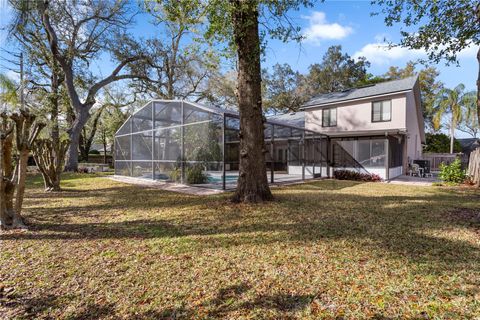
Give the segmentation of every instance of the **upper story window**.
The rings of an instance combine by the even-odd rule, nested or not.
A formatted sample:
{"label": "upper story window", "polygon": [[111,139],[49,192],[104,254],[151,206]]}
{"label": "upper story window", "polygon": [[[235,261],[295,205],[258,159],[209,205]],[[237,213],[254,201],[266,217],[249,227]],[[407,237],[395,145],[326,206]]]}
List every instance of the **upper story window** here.
{"label": "upper story window", "polygon": [[377,101],[372,103],[372,122],[380,122],[391,121],[391,100],[386,100],[384,101]]}
{"label": "upper story window", "polygon": [[323,109],[322,112],[322,127],[333,127],[337,125],[337,109],[335,108],[330,108],[326,109]]}

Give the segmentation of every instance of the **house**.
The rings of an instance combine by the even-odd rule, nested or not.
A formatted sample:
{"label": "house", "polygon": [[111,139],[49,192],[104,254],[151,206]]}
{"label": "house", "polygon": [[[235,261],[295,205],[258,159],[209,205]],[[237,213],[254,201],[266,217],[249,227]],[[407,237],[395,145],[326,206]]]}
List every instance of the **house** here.
{"label": "house", "polygon": [[[179,182],[203,187],[225,189],[235,188],[239,177],[240,141],[240,123],[238,111],[219,108],[181,100],[151,100],[130,117],[126,121],[115,134],[114,154],[115,158],[115,175],[122,176],[171,182]],[[319,176],[323,171],[326,175],[326,152],[328,143],[326,135],[305,129],[303,118],[300,125],[292,124],[293,115],[288,122],[269,119],[265,122],[264,138],[265,146],[265,160],[267,164],[267,178],[272,183],[303,180]]]}
{"label": "house", "polygon": [[462,150],[460,151],[468,157],[472,151],[473,151],[479,147],[480,147],[480,139],[478,138],[462,138],[458,139],[455,139],[460,143]]}
{"label": "house", "polygon": [[345,90],[341,92],[322,94],[312,99],[302,106],[305,129],[325,134],[329,137],[329,148],[328,153],[330,176],[333,170],[340,168],[378,174],[384,179],[388,180],[406,173],[409,163],[422,157],[422,146],[425,142],[424,122],[421,104],[419,83],[417,77],[410,77],[404,79],[391,81]]}
{"label": "house", "polygon": [[[418,79],[412,78],[387,82],[318,96],[304,105],[301,112],[268,117],[264,128],[265,157],[268,180],[272,183],[307,179],[318,177],[331,177],[336,169],[346,169],[377,174],[387,180],[405,173],[409,163],[422,157],[422,144],[425,140]],[[238,112],[181,100],[152,100],[130,117],[115,134],[115,175],[166,181],[181,182],[205,187],[226,189],[235,188],[239,174],[240,144],[240,124]]]}

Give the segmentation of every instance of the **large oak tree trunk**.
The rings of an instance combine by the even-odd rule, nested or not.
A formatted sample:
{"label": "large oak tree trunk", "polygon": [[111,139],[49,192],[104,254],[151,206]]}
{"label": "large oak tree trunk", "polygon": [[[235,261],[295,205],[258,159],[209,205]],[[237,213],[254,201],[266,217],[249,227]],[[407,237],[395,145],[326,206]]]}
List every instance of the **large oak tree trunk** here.
{"label": "large oak tree trunk", "polygon": [[260,42],[258,26],[258,1],[242,0],[232,0],[234,8],[232,15],[234,30],[234,40],[237,48],[238,62],[238,99],[240,118],[240,152],[238,185],[232,201],[241,202],[255,202],[273,199],[268,183],[266,171],[264,139],[264,121],[262,113],[260,49]]}
{"label": "large oak tree trunk", "polygon": [[69,136],[70,142],[67,152],[67,157],[65,166],[64,171],[72,171],[74,172],[78,170],[79,150],[79,144],[81,132],[83,128],[87,122],[89,117],[89,108],[79,107],[80,112],[76,112],[76,117],[72,127],[68,132]]}

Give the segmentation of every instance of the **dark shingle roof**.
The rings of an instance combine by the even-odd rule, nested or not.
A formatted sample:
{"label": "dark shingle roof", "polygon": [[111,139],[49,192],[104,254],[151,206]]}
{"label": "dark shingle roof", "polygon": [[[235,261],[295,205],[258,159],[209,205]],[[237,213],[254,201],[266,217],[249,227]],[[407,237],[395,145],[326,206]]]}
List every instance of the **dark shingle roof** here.
{"label": "dark shingle roof", "polygon": [[327,104],[374,96],[412,90],[417,80],[417,76],[412,76],[404,79],[388,81],[372,85],[345,90],[341,92],[328,93],[319,95],[315,97],[303,105],[302,108],[305,109],[311,107],[315,107]]}
{"label": "dark shingle roof", "polygon": [[305,126],[305,113],[303,112],[296,112],[292,113],[289,113],[267,117],[268,120],[278,121],[281,122],[294,126],[302,128],[306,127]]}
{"label": "dark shingle roof", "polygon": [[479,147],[480,147],[480,139],[476,138],[463,138],[459,139],[456,139],[460,144],[462,148],[462,152],[468,154],[469,154],[474,150]]}

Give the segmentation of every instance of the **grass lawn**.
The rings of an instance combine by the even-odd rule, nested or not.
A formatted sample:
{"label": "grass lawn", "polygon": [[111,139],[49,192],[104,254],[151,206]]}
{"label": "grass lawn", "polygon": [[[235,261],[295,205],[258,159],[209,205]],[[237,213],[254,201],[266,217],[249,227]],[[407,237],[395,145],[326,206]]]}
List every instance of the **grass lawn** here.
{"label": "grass lawn", "polygon": [[25,215],[32,228],[27,232],[5,232],[0,237],[0,318],[15,319],[344,319],[480,319],[480,192],[470,189],[452,189],[327,180],[274,189],[275,202],[259,205],[235,205],[228,202],[228,194],[198,197],[127,185],[102,177],[87,175],[67,175],[63,184],[66,192],[46,194],[38,177],[30,182],[25,201]]}

